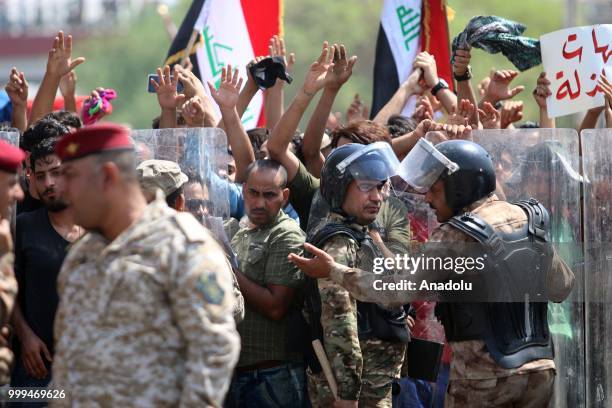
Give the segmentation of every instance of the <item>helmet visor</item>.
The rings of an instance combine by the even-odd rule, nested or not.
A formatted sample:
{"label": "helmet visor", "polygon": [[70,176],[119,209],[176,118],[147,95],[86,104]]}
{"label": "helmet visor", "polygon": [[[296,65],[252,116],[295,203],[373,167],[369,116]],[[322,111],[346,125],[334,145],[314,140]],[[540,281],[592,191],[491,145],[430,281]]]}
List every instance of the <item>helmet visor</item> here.
{"label": "helmet visor", "polygon": [[458,165],[449,159],[424,138],[421,138],[400,164],[398,171],[399,176],[420,193],[426,193],[445,170],[449,175],[460,169]]}
{"label": "helmet visor", "polygon": [[337,165],[337,169],[342,173],[349,172],[354,180],[384,181],[397,174],[397,170],[399,162],[390,145],[384,142],[375,142],[356,152],[349,156]]}

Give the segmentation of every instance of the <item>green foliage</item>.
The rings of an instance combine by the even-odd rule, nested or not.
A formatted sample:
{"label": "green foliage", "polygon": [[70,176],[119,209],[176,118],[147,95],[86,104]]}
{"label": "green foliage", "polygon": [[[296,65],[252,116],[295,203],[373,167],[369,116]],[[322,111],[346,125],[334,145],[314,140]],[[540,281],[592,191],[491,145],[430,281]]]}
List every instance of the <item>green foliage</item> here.
{"label": "green foliage", "polygon": [[[350,55],[357,55],[359,59],[355,67],[353,76],[338,96],[333,110],[345,112],[355,93],[359,93],[362,99],[369,104],[372,96],[372,76],[375,50],[382,0],[284,0],[284,25],[288,51],[296,53],[297,61],[293,74],[295,81],[287,87],[285,101],[287,106],[301,84],[309,66],[320,53],[321,45],[324,40],[345,44]],[[150,127],[151,119],[160,113],[155,96],[146,92],[147,78],[164,59],[170,43],[160,18],[151,5],[127,28],[103,37],[97,37],[76,45],[75,55],[87,57],[88,61],[77,69],[79,77],[79,92],[85,93],[97,86],[109,87],[117,90],[118,98],[113,103],[115,109],[111,120],[127,123],[135,127]],[[472,16],[494,14],[518,21],[528,26],[525,35],[533,37],[562,28],[563,0],[541,0],[537,2],[497,0],[449,0],[449,4],[456,13],[454,20],[450,23],[451,37],[462,30]],[[501,54],[489,55],[479,50],[473,50],[474,87],[494,67],[499,69],[514,68]],[[525,119],[537,120],[537,108],[530,93],[541,70],[541,65],[519,75],[514,85],[524,85],[527,89],[517,97],[525,101]],[[179,25],[189,5],[189,1],[185,0],[171,12],[175,23]],[[307,123],[303,119],[302,128]]]}

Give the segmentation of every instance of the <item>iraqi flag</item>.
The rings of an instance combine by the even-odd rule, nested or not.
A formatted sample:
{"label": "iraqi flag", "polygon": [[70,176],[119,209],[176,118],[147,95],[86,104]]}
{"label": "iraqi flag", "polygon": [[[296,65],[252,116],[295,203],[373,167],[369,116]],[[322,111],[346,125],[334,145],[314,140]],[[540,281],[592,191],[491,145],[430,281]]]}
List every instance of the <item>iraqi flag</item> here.
{"label": "iraqi flag", "polygon": [[[242,77],[246,79],[246,66],[255,56],[268,55],[269,40],[275,35],[282,35],[282,0],[194,0],[171,45],[166,61],[168,65],[178,64],[188,51],[193,67],[193,71],[203,82],[210,81],[217,85],[220,81],[222,67],[228,64],[239,68]],[[258,92],[243,115],[242,120],[246,129],[265,125],[262,94]]]}
{"label": "iraqi flag", "polygon": [[[436,58],[438,77],[445,79],[452,89],[452,82],[449,45],[449,35],[445,0],[384,0],[379,31],[376,46],[376,51],[374,69],[374,91],[371,114],[373,118],[389,100],[412,71],[413,62],[417,54],[422,50],[426,50]],[[401,113],[409,117],[414,111],[417,98],[411,97]]]}

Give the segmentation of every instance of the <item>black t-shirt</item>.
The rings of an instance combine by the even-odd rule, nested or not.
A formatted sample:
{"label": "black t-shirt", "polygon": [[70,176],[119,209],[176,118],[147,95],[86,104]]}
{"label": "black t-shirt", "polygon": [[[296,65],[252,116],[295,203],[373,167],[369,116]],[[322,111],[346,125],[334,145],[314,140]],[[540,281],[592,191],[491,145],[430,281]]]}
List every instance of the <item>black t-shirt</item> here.
{"label": "black t-shirt", "polygon": [[29,185],[23,176],[20,181],[21,187],[24,193],[24,199],[17,203],[17,215],[28,212],[34,211],[44,207],[43,206],[42,201],[32,197],[29,191]]}
{"label": "black t-shirt", "polygon": [[53,227],[49,219],[47,210],[43,208],[36,211],[20,214],[16,220],[15,263],[15,273],[19,286],[18,301],[27,322],[36,335],[44,342],[51,353],[53,353],[53,324],[59,300],[57,290],[57,278],[69,244]]}

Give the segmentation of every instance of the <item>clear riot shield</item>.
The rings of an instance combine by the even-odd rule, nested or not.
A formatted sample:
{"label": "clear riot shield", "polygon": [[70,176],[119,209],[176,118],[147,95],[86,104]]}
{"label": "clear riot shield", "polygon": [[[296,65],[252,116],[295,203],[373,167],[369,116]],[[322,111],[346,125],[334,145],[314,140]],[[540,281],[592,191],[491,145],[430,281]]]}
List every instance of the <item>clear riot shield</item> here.
{"label": "clear riot shield", "polygon": [[581,133],[584,176],[589,180],[584,189],[584,236],[586,304],[586,353],[587,407],[612,407],[612,307],[612,214],[612,129],[599,129],[597,130],[585,130]]}
{"label": "clear riot shield", "polygon": [[229,194],[228,190],[230,181],[223,177],[227,172],[227,139],[223,130],[216,128],[174,128],[172,129],[146,129],[132,130],[131,135],[137,151],[139,162],[151,159],[168,160],[178,163],[181,169],[188,177],[187,183],[183,186],[185,197],[185,210],[190,212],[212,232],[223,245],[230,245],[224,232],[223,221],[229,219],[230,211]]}
{"label": "clear riot shield", "polygon": [[549,303],[548,322],[554,345],[556,370],[555,388],[553,407],[585,407],[585,392],[586,388],[584,354],[584,266],[581,245],[580,189],[583,180],[579,172],[579,144],[577,132],[572,129],[514,129],[510,130],[478,130],[473,132],[474,141],[484,147],[491,154],[495,167],[498,184],[497,195],[510,202],[533,197],[540,201],[549,211],[551,223],[550,235],[557,251],[574,272],[576,278],[574,287],[569,297],[562,303]]}
{"label": "clear riot shield", "polygon": [[[7,131],[0,131],[0,139],[8,143],[18,147],[20,140],[20,132],[16,129],[12,128]],[[16,217],[16,205],[14,205],[11,212],[11,216],[10,220],[12,229],[14,232]]]}

